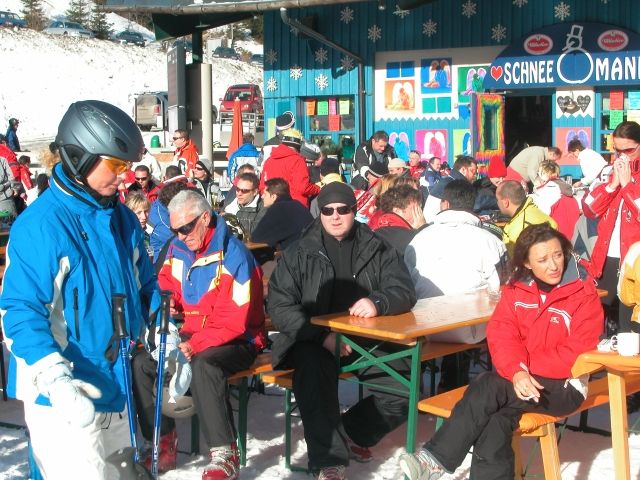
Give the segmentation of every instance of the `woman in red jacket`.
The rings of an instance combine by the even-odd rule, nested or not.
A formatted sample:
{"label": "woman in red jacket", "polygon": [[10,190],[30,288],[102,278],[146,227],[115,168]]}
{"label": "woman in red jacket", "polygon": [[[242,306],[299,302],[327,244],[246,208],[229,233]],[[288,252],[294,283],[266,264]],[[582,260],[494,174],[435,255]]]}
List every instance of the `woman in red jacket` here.
{"label": "woman in red jacket", "polygon": [[[612,135],[616,157],[608,183],[597,186],[582,199],[583,213],[590,218],[599,219],[597,230],[598,234],[592,254],[590,272],[598,281],[600,287],[608,290],[608,295],[601,301],[609,307],[616,298],[616,288],[620,266],[630,246],[640,240],[640,125],[632,120],[618,124]],[[617,320],[619,331],[630,331],[632,309],[620,303]]]}
{"label": "woman in red jacket", "polygon": [[595,348],[603,326],[603,313],[593,279],[580,268],[571,252],[571,243],[547,223],[527,227],[518,238],[514,250],[511,278],[503,288],[501,298],[487,327],[488,346],[496,371],[482,373],[471,383],[449,419],[417,453],[404,455],[400,459],[401,470],[412,480],[426,478],[435,480],[446,473],[453,473],[473,446],[470,477],[479,480],[514,479],[514,454],[510,443],[522,412],[535,412],[559,416],[568,415],[580,406],[587,394],[587,378],[572,378],[571,369],[579,354]]}

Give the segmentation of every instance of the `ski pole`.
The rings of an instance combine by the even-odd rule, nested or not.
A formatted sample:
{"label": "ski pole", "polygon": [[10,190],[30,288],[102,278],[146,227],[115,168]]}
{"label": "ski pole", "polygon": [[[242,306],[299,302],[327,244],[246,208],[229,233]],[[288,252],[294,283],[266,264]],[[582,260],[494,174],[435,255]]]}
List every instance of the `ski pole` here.
{"label": "ski pole", "polygon": [[129,339],[125,323],[124,314],[124,302],[127,296],[123,294],[112,294],[112,318],[114,333],[114,337],[119,340],[119,353],[122,363],[123,376],[128,414],[128,420],[131,440],[131,444],[134,450],[134,459],[137,464],[139,460],[139,454],[137,446],[136,431],[136,420],[132,389],[129,355]]}
{"label": "ski pole", "polygon": [[162,404],[164,377],[164,363],[165,359],[167,335],[169,332],[169,321],[170,301],[172,293],[169,291],[161,291],[161,303],[159,327],[158,331],[160,335],[159,344],[156,384],[157,384],[154,422],[153,445],[151,469],[151,474],[154,480],[158,478],[159,447],[160,439],[162,408]]}

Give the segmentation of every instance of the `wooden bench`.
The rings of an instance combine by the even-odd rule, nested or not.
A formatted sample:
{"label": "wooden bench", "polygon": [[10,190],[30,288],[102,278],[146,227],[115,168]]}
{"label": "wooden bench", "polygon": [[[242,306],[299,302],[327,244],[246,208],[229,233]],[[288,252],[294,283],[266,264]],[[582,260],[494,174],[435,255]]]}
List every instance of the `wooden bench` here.
{"label": "wooden bench", "polygon": [[[288,469],[295,470],[306,471],[306,469],[298,467],[291,466],[291,423],[292,414],[295,409],[292,400],[292,396],[293,370],[279,370],[271,372],[262,375],[262,381],[266,384],[273,384],[285,389],[285,465]],[[421,356],[421,362],[429,362],[441,357],[452,354],[456,354],[470,350],[482,348],[486,346],[486,342],[481,342],[477,344],[450,343],[438,342],[427,342],[424,344]],[[344,373],[339,375],[339,378],[343,380],[353,379],[356,376],[352,373]],[[435,375],[432,367],[432,373],[431,380],[432,388],[432,392],[435,387]],[[359,397],[362,398],[362,386],[360,385]]]}
{"label": "wooden bench", "polygon": [[[587,397],[579,409],[567,416],[559,417],[537,413],[524,413],[520,420],[518,429],[514,433],[512,444],[515,456],[516,480],[522,479],[526,472],[522,469],[519,437],[538,437],[540,444],[544,470],[545,480],[561,480],[560,464],[558,450],[558,441],[555,429],[555,423],[566,419],[571,416],[597,406],[605,404],[609,401],[607,378],[603,377],[589,382],[589,389]],[[418,409],[423,412],[432,414],[437,417],[436,430],[440,427],[444,419],[450,416],[453,408],[462,397],[467,387],[465,386],[421,400],[418,404]],[[627,394],[634,393],[640,390],[640,374],[628,374],[626,378]]]}

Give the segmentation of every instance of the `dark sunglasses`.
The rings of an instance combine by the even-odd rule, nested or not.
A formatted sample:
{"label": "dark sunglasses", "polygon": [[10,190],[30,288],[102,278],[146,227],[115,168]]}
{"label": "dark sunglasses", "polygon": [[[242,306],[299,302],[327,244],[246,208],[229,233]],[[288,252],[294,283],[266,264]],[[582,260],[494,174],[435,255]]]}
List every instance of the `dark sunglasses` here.
{"label": "dark sunglasses", "polygon": [[203,212],[191,221],[179,227],[175,228],[169,228],[175,235],[180,234],[185,236],[190,234],[195,228],[197,222],[204,213]]}
{"label": "dark sunglasses", "polygon": [[340,206],[338,207],[322,207],[320,210],[322,215],[327,216],[332,216],[334,213],[335,210],[340,215],[346,215],[353,212],[354,207],[346,206]]}
{"label": "dark sunglasses", "polygon": [[640,146],[640,144],[639,144],[634,147],[623,149],[614,149],[617,155],[625,154],[626,155],[630,155],[634,153]]}
{"label": "dark sunglasses", "polygon": [[253,189],[247,189],[237,188],[237,192],[244,193],[242,194],[247,194],[252,192],[255,190]]}
{"label": "dark sunglasses", "polygon": [[180,139],[185,138],[183,137],[172,137],[174,141]]}
{"label": "dark sunglasses", "polygon": [[135,180],[139,181],[143,181],[148,180],[148,177],[135,177]]}
{"label": "dark sunglasses", "polygon": [[194,168],[194,169],[200,171],[204,171],[204,168],[202,167],[197,166],[195,167]]}

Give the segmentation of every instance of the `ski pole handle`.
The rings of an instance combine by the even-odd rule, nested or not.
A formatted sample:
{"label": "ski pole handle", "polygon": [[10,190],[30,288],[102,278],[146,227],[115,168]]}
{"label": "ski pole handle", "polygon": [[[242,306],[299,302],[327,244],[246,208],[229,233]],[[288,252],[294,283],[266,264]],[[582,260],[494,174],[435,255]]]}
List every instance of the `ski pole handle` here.
{"label": "ski pole handle", "polygon": [[113,325],[114,337],[120,339],[128,337],[124,316],[124,302],[126,299],[126,295],[118,293],[114,293],[112,296],[112,321]]}
{"label": "ski pole handle", "polygon": [[167,290],[160,291],[161,298],[160,317],[158,333],[163,334],[161,333],[168,334],[169,332],[170,304],[172,292]]}

